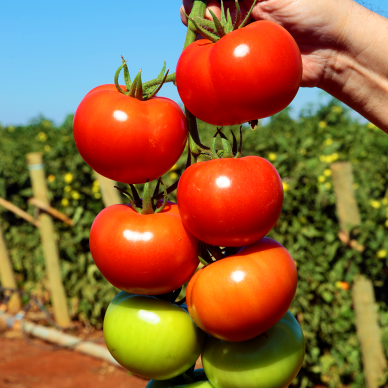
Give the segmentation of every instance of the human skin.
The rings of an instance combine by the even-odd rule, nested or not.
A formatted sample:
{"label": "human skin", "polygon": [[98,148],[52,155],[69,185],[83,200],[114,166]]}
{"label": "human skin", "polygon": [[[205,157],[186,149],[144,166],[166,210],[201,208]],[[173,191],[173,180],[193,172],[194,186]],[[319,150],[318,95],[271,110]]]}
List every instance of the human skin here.
{"label": "human skin", "polygon": [[[369,10],[352,0],[260,0],[253,9],[251,17],[255,20],[270,20],[278,23],[288,30],[296,41],[301,51],[303,66],[302,87],[319,87],[352,108],[384,131],[388,133],[388,110],[387,106],[388,96],[388,47],[386,43],[388,39],[388,19],[381,16]],[[181,9],[181,21],[187,25],[187,18],[184,13],[189,14],[194,0],[184,0]],[[209,0],[208,5],[218,18],[220,15],[220,4],[215,0]],[[254,2],[249,0],[238,2],[244,15]],[[234,1],[227,0],[223,3],[231,9],[232,19],[235,13]],[[207,10],[204,18],[211,19],[211,15]]]}

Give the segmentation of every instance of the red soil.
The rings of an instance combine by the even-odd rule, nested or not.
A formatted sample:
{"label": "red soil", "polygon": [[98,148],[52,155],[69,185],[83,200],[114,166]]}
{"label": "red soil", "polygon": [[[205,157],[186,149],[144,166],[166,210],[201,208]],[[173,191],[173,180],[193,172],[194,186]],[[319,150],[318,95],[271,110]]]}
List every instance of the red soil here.
{"label": "red soil", "polygon": [[20,338],[12,339],[0,335],[0,388],[98,388],[112,387],[117,388],[145,388],[148,382],[138,377],[129,375],[124,369],[112,365],[105,361],[89,357],[75,351],[63,349],[53,350],[53,346],[43,342],[34,340],[34,345]]}

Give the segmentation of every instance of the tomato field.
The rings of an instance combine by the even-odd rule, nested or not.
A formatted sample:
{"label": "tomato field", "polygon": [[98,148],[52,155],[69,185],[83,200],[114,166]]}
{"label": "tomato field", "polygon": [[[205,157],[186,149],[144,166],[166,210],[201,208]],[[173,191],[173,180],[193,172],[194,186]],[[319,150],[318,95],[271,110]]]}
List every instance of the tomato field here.
{"label": "tomato field", "polygon": [[[351,117],[351,112],[334,100],[316,109],[307,107],[297,118],[292,118],[288,109],[272,117],[266,124],[243,128],[244,156],[251,154],[261,156],[271,161],[278,171],[283,183],[284,193],[284,205],[279,220],[268,236],[287,247],[298,267],[298,288],[290,310],[299,321],[307,341],[305,362],[293,386],[312,387],[319,384],[332,387],[351,386],[362,387],[364,383],[360,350],[356,335],[351,295],[344,285],[350,285],[357,274],[364,274],[373,281],[377,301],[384,348],[388,353],[388,310],[387,301],[388,241],[384,238],[388,229],[388,196],[387,189],[388,157],[385,151],[388,145],[387,136],[370,123],[362,123]],[[97,213],[103,209],[99,187],[90,167],[84,162],[76,149],[72,135],[72,116],[57,128],[47,119],[39,118],[24,127],[1,127],[0,147],[0,196],[32,214],[32,207],[26,201],[32,194],[25,156],[28,152],[38,151],[43,153],[52,206],[63,212],[75,221],[75,226],[70,227],[58,221],[55,225],[59,244],[63,278],[72,318],[101,327],[106,308],[118,291],[101,276],[91,256],[88,241],[91,225]],[[1,223],[20,288],[36,296],[48,305],[50,299],[50,292],[45,274],[43,255],[37,228],[1,208]],[[333,161],[352,161],[355,180],[355,190],[362,217],[362,224],[354,233],[359,243],[365,246],[363,253],[344,246],[338,238],[339,227],[335,209],[335,199],[329,166]],[[162,178],[167,185],[171,184],[184,169],[186,157],[185,152],[176,165]],[[215,131],[215,127],[199,122],[200,135],[204,142],[209,142]]]}
{"label": "tomato field", "polygon": [[[355,104],[340,84],[333,86],[326,73],[332,58],[325,45],[310,44],[308,29],[293,30],[288,23],[262,19],[257,12],[268,4],[195,0],[181,6],[181,20],[187,27],[183,50],[171,75],[164,65],[157,78],[143,82],[141,69],[133,76],[123,55],[114,75],[114,84],[98,84],[84,96],[73,114],[58,126],[41,116],[24,126],[0,126],[0,272],[2,300],[0,304],[0,329],[22,331],[108,361],[147,381],[147,388],[288,388],[387,387],[388,323],[388,190],[388,138],[373,123],[386,130],[378,115],[370,112],[369,104]],[[288,107],[302,86],[317,86],[337,97],[317,106],[307,106],[295,115]],[[106,347],[96,346],[64,331],[101,329]],[[27,314],[34,303],[53,330],[29,323]],[[157,93],[170,81],[177,87],[183,106]],[[339,100],[344,101],[372,122],[359,118]],[[335,41],[328,28],[328,47]],[[337,31],[341,23],[331,22]]]}

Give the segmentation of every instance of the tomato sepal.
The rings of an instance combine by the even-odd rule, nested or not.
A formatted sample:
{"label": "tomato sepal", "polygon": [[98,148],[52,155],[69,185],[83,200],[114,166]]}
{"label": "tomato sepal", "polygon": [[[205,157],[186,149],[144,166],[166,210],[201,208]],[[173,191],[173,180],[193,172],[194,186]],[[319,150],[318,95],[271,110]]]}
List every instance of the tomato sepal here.
{"label": "tomato sepal", "polygon": [[[235,0],[236,12],[236,19],[234,23],[233,23],[230,12],[228,7],[225,18],[225,11],[223,1],[221,0],[221,19],[220,21],[210,8],[209,11],[214,21],[207,20],[202,17],[198,16],[190,17],[189,15],[185,14],[189,21],[191,21],[194,27],[194,29],[189,23],[189,28],[195,32],[201,34],[205,38],[210,40],[211,42],[215,43],[223,37],[229,33],[236,30],[244,27],[248,22],[252,12],[253,8],[258,0],[254,0],[253,3],[244,20],[241,23],[241,10],[237,0]],[[210,28],[213,32],[209,31]]]}
{"label": "tomato sepal", "polygon": [[[164,62],[163,68],[156,79],[143,84],[141,78],[141,74],[142,70],[140,69],[132,83],[131,81],[128,69],[127,63],[121,55],[122,61],[122,65],[116,70],[114,78],[114,83],[116,87],[117,91],[127,96],[138,99],[139,101],[143,101],[148,100],[155,96],[160,90],[164,83],[167,82],[175,81],[175,74],[173,74],[168,78],[169,70],[166,71],[166,59]],[[124,72],[124,78],[127,91],[123,90],[119,84],[118,79],[122,69]],[[156,87],[151,92],[151,88],[156,85]]]}

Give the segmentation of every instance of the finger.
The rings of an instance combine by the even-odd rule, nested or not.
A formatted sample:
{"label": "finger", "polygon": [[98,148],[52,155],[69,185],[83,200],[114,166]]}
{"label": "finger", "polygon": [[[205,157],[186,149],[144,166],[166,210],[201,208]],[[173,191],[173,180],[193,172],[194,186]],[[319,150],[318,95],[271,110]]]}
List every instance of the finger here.
{"label": "finger", "polygon": [[[252,11],[251,16],[254,20],[258,20],[262,19],[262,16],[260,14],[261,8],[260,2],[263,0],[258,0]],[[254,2],[253,0],[243,0],[243,2],[248,11],[250,10]]]}
{"label": "finger", "polygon": [[182,5],[180,9],[180,15],[182,23],[187,26],[188,24],[188,20],[186,14],[187,14],[186,10],[183,5]]}
{"label": "finger", "polygon": [[209,9],[215,14],[218,19],[220,19],[221,13],[221,9],[219,3],[215,0],[210,0],[206,9],[205,16],[205,18],[209,20],[213,20],[213,19],[209,11]]}
{"label": "finger", "polygon": [[182,15],[185,17],[186,23],[183,23],[187,25],[187,18],[184,14],[185,12],[188,16],[189,15],[191,11],[193,6],[194,0],[182,0],[182,4],[183,4],[181,8],[181,18],[182,20]]}
{"label": "finger", "polygon": [[[206,9],[205,15],[205,19],[212,20],[212,17],[209,11],[209,9],[215,14],[218,19],[222,18],[221,17],[221,8],[219,2],[216,0],[210,0]],[[183,23],[187,26],[188,20],[185,14],[189,15],[191,11],[193,4],[193,0],[183,0],[183,4],[180,11],[181,15],[181,19]],[[235,20],[237,12],[234,0],[224,0],[224,4],[225,12],[229,9],[232,19]],[[249,10],[243,1],[239,3],[240,7],[242,20],[245,18]],[[252,5],[253,1],[250,1],[251,5]]]}

